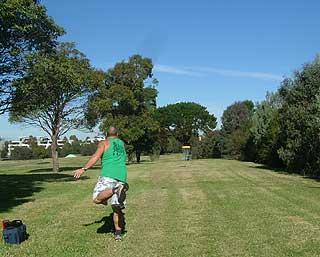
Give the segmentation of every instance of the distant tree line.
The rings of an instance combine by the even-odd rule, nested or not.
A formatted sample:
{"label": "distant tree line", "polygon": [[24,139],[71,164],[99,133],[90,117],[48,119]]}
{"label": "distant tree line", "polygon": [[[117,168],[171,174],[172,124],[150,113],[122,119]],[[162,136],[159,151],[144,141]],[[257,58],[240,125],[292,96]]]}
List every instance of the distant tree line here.
{"label": "distant tree line", "polygon": [[291,78],[284,79],[280,86],[279,90],[273,93],[267,93],[266,99],[255,104],[251,101],[238,101],[229,106],[223,113],[221,129],[205,135],[203,140],[195,143],[195,147],[193,149],[194,157],[201,158],[219,157],[261,163],[274,168],[282,168],[289,172],[298,173],[310,176],[320,176],[320,170],[320,57],[318,56],[314,61],[306,64],[299,70],[295,72]]}
{"label": "distant tree line", "polygon": [[[19,160],[38,159],[51,158],[51,149],[49,148],[47,149],[43,146],[37,144],[37,140],[34,136],[29,136],[28,143],[29,147],[25,146],[17,146],[11,151],[10,160]],[[74,135],[70,135],[69,140],[65,136],[64,141],[64,145],[58,149],[58,157],[65,157],[71,154],[76,155],[88,156],[93,154],[97,148],[98,142],[89,142],[80,140]],[[3,146],[0,152],[0,158],[4,159],[8,157],[8,149],[9,141],[5,141]]]}

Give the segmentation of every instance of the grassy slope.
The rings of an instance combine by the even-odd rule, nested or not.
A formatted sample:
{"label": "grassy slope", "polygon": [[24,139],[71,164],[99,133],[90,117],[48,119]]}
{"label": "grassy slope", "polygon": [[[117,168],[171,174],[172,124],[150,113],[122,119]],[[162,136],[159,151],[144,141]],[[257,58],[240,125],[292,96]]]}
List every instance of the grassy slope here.
{"label": "grassy slope", "polygon": [[72,167],[81,166],[86,159],[82,158],[61,160],[65,171],[58,175],[52,174],[46,170],[51,164],[47,161],[38,161],[0,162],[0,218],[22,218],[27,225],[30,238],[19,246],[7,246],[0,242],[0,256],[87,256],[179,256],[257,256],[261,257],[302,256],[320,256],[320,193],[320,184],[316,181],[260,169],[256,164],[224,160],[194,160],[190,162],[182,162],[179,156],[163,156],[159,162],[144,162],[139,165],[128,165],[130,187],[128,195],[128,207],[126,211],[126,235],[121,243],[114,241],[110,230],[112,222],[110,218],[111,208],[92,204],[91,195],[98,173],[98,168],[88,171],[86,178],[76,182],[70,176]]}

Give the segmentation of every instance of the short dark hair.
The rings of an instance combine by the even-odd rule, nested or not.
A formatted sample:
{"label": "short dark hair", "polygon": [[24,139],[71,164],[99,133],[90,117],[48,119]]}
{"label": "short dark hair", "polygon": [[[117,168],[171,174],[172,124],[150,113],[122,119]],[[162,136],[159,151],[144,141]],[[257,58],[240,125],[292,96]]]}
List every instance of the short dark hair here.
{"label": "short dark hair", "polygon": [[107,131],[107,136],[117,136],[118,135],[118,131],[114,126],[110,126]]}

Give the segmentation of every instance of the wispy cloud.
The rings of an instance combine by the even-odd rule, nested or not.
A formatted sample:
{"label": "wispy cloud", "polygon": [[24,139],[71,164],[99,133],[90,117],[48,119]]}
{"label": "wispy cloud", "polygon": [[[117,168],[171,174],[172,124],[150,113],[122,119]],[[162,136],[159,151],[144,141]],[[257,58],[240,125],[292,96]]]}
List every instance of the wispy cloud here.
{"label": "wispy cloud", "polygon": [[283,80],[283,77],[279,75],[270,73],[259,72],[251,71],[245,71],[233,70],[223,69],[204,67],[194,67],[184,68],[165,65],[155,65],[155,66],[154,70],[158,72],[175,74],[179,75],[196,76],[204,76],[210,74],[214,74],[229,77],[242,77],[259,79],[266,80],[280,81]]}
{"label": "wispy cloud", "polygon": [[228,70],[224,69],[208,68],[200,68],[198,69],[204,72],[222,75],[224,76],[239,77],[244,77],[261,79],[270,80],[275,80],[280,81],[284,78],[282,76],[274,74],[261,72],[246,71]]}
{"label": "wispy cloud", "polygon": [[154,71],[165,73],[175,74],[179,75],[196,76],[201,76],[204,74],[200,72],[199,72],[186,68],[172,67],[174,66],[160,65],[156,64],[154,67]]}

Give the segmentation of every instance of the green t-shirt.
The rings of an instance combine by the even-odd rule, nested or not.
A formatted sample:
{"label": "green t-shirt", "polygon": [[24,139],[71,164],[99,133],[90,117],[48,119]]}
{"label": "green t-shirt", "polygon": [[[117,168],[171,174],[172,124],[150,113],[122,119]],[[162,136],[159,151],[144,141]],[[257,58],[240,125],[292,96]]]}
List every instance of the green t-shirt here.
{"label": "green t-shirt", "polygon": [[117,138],[109,138],[108,141],[109,141],[109,145],[108,149],[104,152],[101,158],[101,164],[102,166],[100,176],[109,177],[124,182],[126,182],[127,177],[126,160],[127,156],[125,150],[123,141]]}

